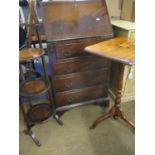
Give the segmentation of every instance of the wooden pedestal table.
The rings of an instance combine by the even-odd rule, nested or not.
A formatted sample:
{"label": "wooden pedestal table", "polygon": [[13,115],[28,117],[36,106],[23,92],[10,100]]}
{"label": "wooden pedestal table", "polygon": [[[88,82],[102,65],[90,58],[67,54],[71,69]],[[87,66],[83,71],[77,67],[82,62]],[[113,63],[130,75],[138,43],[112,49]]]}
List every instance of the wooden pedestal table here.
{"label": "wooden pedestal table", "polygon": [[133,128],[135,128],[134,124],[126,118],[126,117],[121,107],[121,103],[122,91],[123,80],[124,66],[127,65],[133,66],[134,64],[135,52],[135,46],[134,41],[132,41],[125,37],[116,37],[118,38],[111,39],[107,41],[100,42],[100,43],[89,46],[86,47],[85,50],[86,51],[90,53],[98,55],[109,59],[115,61],[119,62],[119,70],[117,83],[116,90],[116,95],[115,102],[114,106],[110,109],[108,113],[97,118],[90,128],[90,129],[94,129],[99,123],[111,117],[117,118],[119,117],[123,120],[129,125]]}

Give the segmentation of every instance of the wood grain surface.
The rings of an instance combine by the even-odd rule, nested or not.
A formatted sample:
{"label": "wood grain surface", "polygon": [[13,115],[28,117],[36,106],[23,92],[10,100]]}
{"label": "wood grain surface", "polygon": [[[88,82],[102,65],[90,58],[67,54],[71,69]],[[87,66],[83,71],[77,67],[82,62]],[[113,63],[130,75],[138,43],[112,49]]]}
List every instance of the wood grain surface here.
{"label": "wood grain surface", "polygon": [[116,37],[118,38],[111,39],[107,41],[100,42],[100,43],[89,46],[88,45],[85,49],[86,52],[89,52],[93,54],[99,55],[112,60],[119,62],[121,62],[128,65],[134,65],[135,63],[135,45],[134,41],[128,40],[128,38],[126,37]]}
{"label": "wood grain surface", "polygon": [[44,50],[43,50],[39,48],[29,48],[21,50],[19,54],[19,58],[20,62],[24,62],[28,61],[33,60],[43,55],[44,55]]}

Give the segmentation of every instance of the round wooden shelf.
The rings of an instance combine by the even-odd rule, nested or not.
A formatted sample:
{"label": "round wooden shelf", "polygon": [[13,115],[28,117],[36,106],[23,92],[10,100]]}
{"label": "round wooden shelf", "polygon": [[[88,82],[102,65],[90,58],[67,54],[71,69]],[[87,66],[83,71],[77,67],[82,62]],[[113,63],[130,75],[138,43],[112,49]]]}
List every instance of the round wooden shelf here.
{"label": "round wooden shelf", "polygon": [[44,55],[45,52],[43,52],[45,51],[39,48],[26,48],[28,49],[24,49],[19,52],[19,61],[22,62],[27,62],[35,59],[43,55]]}
{"label": "round wooden shelf", "polygon": [[40,104],[34,105],[31,109],[30,108],[27,114],[29,120],[34,123],[40,123],[47,120],[48,119],[52,116],[53,112],[51,105],[46,103],[44,103]]}
{"label": "round wooden shelf", "polygon": [[50,86],[49,82],[44,81],[41,79],[34,79],[36,80],[32,80],[26,81],[20,84],[20,95],[23,96],[27,97],[31,97],[43,94],[44,93],[49,90]]}

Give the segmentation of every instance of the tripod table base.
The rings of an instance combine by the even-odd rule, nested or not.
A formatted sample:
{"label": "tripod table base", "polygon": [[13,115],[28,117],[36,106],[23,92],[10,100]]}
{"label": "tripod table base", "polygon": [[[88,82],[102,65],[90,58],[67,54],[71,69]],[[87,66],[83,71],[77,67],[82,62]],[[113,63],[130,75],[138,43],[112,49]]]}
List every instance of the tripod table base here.
{"label": "tripod table base", "polygon": [[124,121],[134,129],[135,129],[135,127],[133,123],[127,119],[125,115],[124,116],[124,112],[120,109],[116,107],[112,107],[109,112],[104,115],[101,116],[97,118],[95,122],[91,125],[90,129],[92,129],[96,128],[97,125],[103,121],[111,117],[117,118],[115,117],[120,118]]}

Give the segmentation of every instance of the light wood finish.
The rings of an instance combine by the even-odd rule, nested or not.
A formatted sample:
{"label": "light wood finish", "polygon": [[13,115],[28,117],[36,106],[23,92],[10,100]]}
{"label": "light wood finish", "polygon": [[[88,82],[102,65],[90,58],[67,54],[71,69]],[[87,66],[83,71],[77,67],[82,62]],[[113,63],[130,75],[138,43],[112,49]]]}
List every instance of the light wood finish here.
{"label": "light wood finish", "polygon": [[37,48],[26,48],[28,49],[24,49],[19,52],[19,58],[20,62],[25,62],[33,60],[40,57],[44,55],[44,53],[45,53],[43,49]]}
{"label": "light wood finish", "polygon": [[115,103],[108,113],[97,118],[90,128],[93,129],[101,122],[111,117],[117,118],[119,117],[123,120],[129,125],[133,128],[135,128],[133,123],[127,119],[121,107],[121,103],[122,89],[123,84],[124,68],[125,64],[130,65],[134,65],[134,60],[135,56],[134,51],[134,43],[132,42],[133,43],[128,42],[128,38],[120,37],[119,37],[106,41],[90,46],[86,47],[85,50],[92,53],[105,57],[111,60],[113,60],[119,62],[119,66],[118,75],[119,75],[117,80],[116,93]]}
{"label": "light wood finish", "polygon": [[86,47],[85,50],[90,53],[105,57],[106,58],[119,62],[129,65],[134,65],[134,61],[135,55],[134,50],[135,52],[135,46],[134,41],[129,41],[127,37],[119,37],[106,41],[104,41],[94,45]]}

